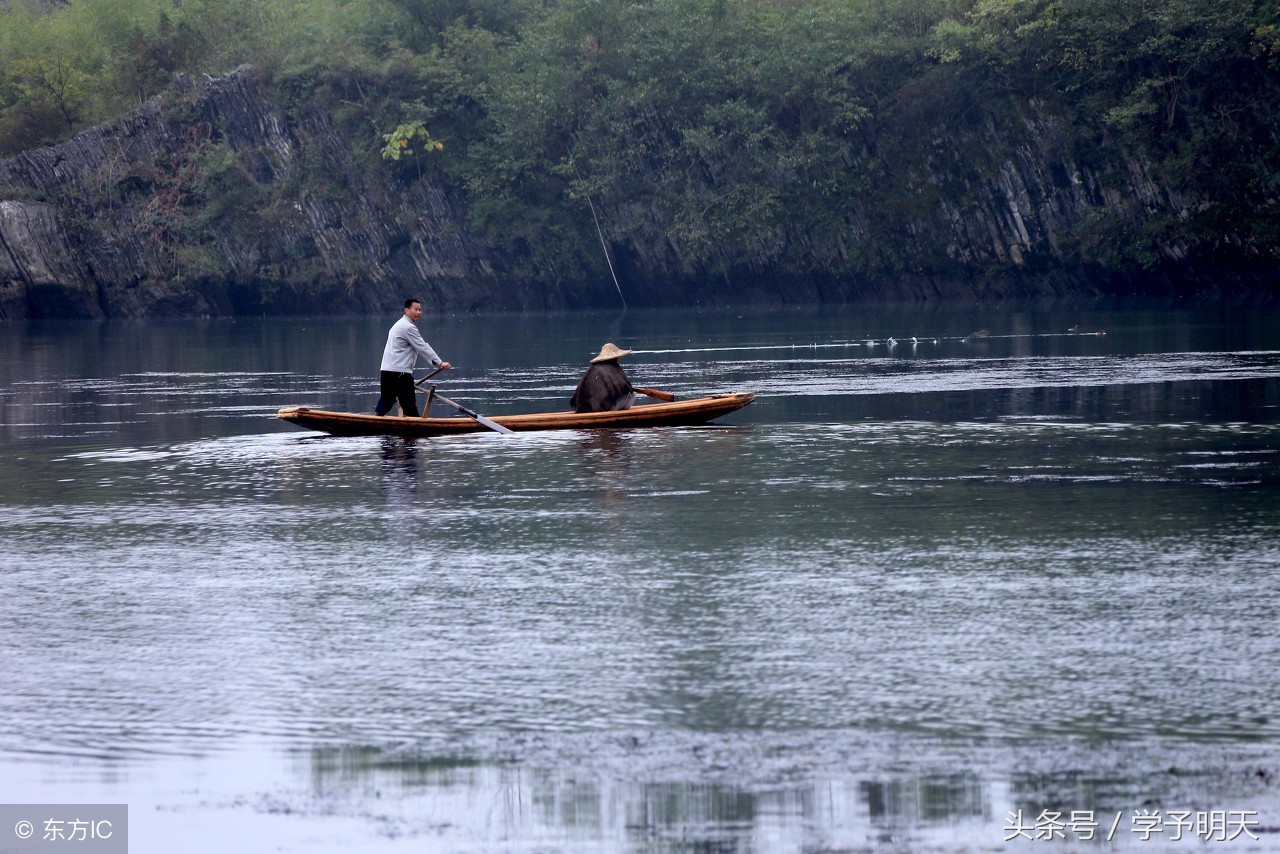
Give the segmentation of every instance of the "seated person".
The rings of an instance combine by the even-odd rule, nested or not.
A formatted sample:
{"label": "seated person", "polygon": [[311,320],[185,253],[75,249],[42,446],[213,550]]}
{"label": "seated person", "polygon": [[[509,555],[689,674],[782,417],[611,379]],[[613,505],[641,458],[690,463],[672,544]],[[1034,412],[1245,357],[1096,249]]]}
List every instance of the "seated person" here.
{"label": "seated person", "polygon": [[591,365],[581,378],[572,396],[570,406],[576,413],[615,411],[630,409],[636,398],[636,394],[618,361],[621,357],[632,354],[632,350],[624,350],[611,343],[606,343],[596,357],[591,360]]}

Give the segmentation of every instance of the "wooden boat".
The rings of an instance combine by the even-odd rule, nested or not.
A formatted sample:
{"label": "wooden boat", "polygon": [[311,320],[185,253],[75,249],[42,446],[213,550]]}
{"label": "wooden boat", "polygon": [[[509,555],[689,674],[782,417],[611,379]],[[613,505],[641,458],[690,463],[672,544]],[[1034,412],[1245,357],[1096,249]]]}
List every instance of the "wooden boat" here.
{"label": "wooden boat", "polygon": [[[491,420],[514,432],[575,429],[626,428],[697,425],[745,407],[755,399],[752,392],[713,394],[699,398],[637,405],[627,410],[611,412],[577,413],[570,411],[500,416],[489,416]],[[474,419],[466,416],[428,417],[378,416],[371,414],[337,412],[299,407],[288,407],[279,409],[276,417],[302,427],[341,436],[378,435],[396,435],[406,437],[427,437],[491,431]]]}

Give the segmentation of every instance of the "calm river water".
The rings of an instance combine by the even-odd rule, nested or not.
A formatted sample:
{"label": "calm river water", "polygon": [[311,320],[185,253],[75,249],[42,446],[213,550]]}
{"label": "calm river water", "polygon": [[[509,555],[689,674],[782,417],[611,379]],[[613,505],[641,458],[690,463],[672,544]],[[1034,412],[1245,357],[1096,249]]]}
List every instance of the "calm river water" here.
{"label": "calm river water", "polygon": [[1280,312],[1004,305],[998,307],[423,317],[425,337],[457,366],[440,391],[488,415],[563,408],[582,368],[607,340],[638,351],[623,362],[635,382],[685,395],[751,389],[758,402],[710,427],[454,437],[414,442],[313,435],[273,419],[281,405],[370,411],[387,318],[0,324],[0,803],[128,804],[131,852],[349,852],[1263,850],[1280,849]]}

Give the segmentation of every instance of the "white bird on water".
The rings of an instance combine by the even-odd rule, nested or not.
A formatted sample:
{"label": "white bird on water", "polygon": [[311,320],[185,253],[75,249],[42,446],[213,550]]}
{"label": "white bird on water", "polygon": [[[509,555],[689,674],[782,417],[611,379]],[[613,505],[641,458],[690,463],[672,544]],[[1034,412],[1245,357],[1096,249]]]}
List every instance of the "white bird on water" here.
{"label": "white bird on water", "polygon": [[886,341],[886,345],[889,347],[894,347],[898,342],[893,337],[889,337]]}

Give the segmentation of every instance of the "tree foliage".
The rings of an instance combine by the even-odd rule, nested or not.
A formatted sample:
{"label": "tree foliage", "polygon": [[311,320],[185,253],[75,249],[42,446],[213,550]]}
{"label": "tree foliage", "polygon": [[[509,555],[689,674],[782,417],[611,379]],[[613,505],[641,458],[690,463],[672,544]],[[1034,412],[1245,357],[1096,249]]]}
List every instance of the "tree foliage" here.
{"label": "tree foliage", "polygon": [[[931,198],[912,166],[929,158],[938,131],[1015,120],[1028,102],[1069,119],[1071,158],[1087,164],[1107,143],[1145,153],[1164,183],[1209,200],[1189,218],[1154,223],[1144,236],[1120,240],[1119,254],[1141,259],[1151,234],[1211,235],[1236,208],[1257,211],[1237,232],[1270,240],[1277,178],[1276,96],[1280,79],[1280,6],[1264,0],[66,0],[60,4],[0,3],[0,156],[58,140],[164,91],[175,72],[219,74],[248,61],[272,76],[286,96],[320,100],[373,168],[396,168],[401,155],[412,154],[413,180],[421,176],[420,153],[434,150],[433,168],[469,192],[475,224],[566,276],[590,276],[604,268],[594,232],[596,217],[611,243],[713,272],[753,258],[782,259],[797,236],[839,236],[856,227],[874,236],[907,220]],[[870,204],[883,214],[871,223],[850,223],[849,211]],[[1100,225],[1094,247],[1116,244],[1115,230]],[[964,169],[982,170],[988,153],[969,152]],[[849,260],[850,266],[898,263],[887,256]]]}

